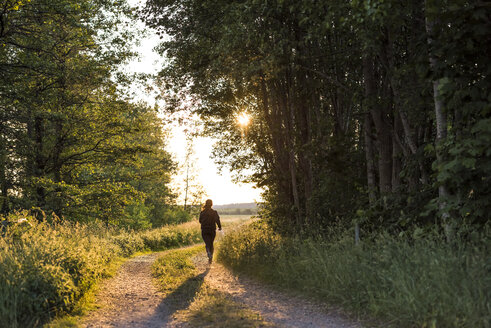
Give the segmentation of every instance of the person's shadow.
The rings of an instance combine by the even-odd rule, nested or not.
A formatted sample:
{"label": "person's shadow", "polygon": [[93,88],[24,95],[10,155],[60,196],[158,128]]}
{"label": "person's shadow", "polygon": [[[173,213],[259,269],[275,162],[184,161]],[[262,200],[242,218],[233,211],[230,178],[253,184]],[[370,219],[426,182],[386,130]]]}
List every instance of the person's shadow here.
{"label": "person's shadow", "polygon": [[195,276],[188,279],[175,290],[171,293],[166,296],[162,301],[159,306],[159,313],[164,316],[162,321],[166,323],[172,321],[172,315],[180,310],[187,309],[201,288],[204,282],[205,277],[209,272],[211,268],[207,268],[205,271]]}

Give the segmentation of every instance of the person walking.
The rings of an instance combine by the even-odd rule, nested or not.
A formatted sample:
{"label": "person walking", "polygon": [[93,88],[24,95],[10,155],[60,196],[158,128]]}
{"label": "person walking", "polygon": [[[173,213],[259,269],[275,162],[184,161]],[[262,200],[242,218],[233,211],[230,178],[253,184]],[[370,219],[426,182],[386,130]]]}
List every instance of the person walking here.
{"label": "person walking", "polygon": [[219,216],[216,210],[212,209],[213,203],[211,199],[207,199],[199,217],[199,222],[201,226],[202,237],[205,243],[208,257],[210,265],[212,262],[214,249],[213,244],[214,240],[216,236],[216,227],[217,225],[220,232],[222,230]]}

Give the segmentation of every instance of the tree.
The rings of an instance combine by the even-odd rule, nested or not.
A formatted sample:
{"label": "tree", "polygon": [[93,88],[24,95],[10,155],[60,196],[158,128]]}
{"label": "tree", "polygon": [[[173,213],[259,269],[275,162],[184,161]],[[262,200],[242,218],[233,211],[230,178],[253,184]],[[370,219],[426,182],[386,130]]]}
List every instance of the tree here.
{"label": "tree", "polygon": [[[208,133],[221,139],[215,150],[216,161],[240,173],[250,168],[254,173],[246,179],[266,189],[265,197],[276,227],[296,232],[309,227],[325,227],[339,221],[349,226],[353,217],[364,214],[367,230],[383,227],[393,232],[415,224],[434,224],[430,214],[439,209],[434,203],[445,204],[448,213],[452,207],[462,217],[474,216],[464,204],[485,200],[488,191],[473,172],[474,166],[487,177],[487,128],[485,114],[489,101],[485,99],[489,68],[477,47],[485,48],[486,14],[482,3],[461,1],[452,6],[442,3],[430,5],[434,10],[429,17],[424,1],[334,1],[314,3],[307,1],[158,1],[149,0],[142,14],[148,24],[171,37],[160,45],[161,51],[170,57],[170,64],[162,70],[163,90],[170,112],[184,107],[181,99],[185,99],[206,123]],[[234,123],[235,117],[245,109],[253,116],[255,122],[244,139]],[[435,99],[443,103],[439,114],[447,113],[447,128],[454,133],[437,137],[438,151],[433,151],[438,128],[445,128],[444,122],[434,116]],[[428,17],[434,22],[432,42],[428,45],[425,21]],[[449,188],[448,196],[437,196],[437,185]],[[461,147],[471,143],[473,152],[480,154],[479,160]],[[427,52],[440,58],[439,64],[429,64]],[[463,180],[449,176],[450,172],[458,172],[468,177]],[[480,134],[476,144],[462,136]],[[463,50],[456,50],[464,41],[469,45]],[[455,17],[461,10],[466,20]],[[458,111],[459,106],[466,108],[464,116]],[[432,89],[433,81],[438,81],[439,87]],[[475,190],[480,190],[477,199],[473,195]],[[440,90],[440,96],[434,97],[434,91]],[[455,154],[442,156],[446,151]]]}
{"label": "tree", "polygon": [[[151,200],[159,204],[169,200],[171,194],[166,187],[172,167],[168,154],[162,149],[164,136],[154,110],[145,106],[130,103],[119,90],[131,79],[118,71],[119,65],[132,56],[130,45],[137,32],[122,28],[114,29],[132,17],[129,7],[122,2],[100,0],[75,1],[69,0],[8,1],[4,1],[0,15],[1,24],[0,45],[0,105],[2,112],[0,140],[9,145],[0,155],[2,206],[4,212],[17,208],[36,208],[74,219],[87,220],[99,217],[114,223],[124,216],[127,206]],[[151,193],[151,187],[143,188],[136,183],[145,174],[159,176],[154,183],[162,183],[160,200]]]}

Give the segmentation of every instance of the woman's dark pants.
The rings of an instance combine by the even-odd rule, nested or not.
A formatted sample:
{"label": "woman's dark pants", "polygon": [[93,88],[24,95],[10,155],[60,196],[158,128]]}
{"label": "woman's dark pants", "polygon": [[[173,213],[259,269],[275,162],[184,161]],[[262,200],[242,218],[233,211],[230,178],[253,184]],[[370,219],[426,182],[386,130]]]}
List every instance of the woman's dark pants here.
{"label": "woman's dark pants", "polygon": [[216,231],[214,230],[204,230],[203,228],[202,233],[202,237],[205,243],[208,256],[209,259],[212,259],[214,250],[213,243],[216,236]]}

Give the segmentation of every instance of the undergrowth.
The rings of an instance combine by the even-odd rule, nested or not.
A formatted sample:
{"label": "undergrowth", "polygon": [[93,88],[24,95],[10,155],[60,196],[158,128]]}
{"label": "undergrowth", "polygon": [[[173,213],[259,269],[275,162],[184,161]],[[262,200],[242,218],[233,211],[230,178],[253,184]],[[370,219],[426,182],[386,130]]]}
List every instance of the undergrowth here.
{"label": "undergrowth", "polygon": [[351,235],[341,233],[330,241],[325,238],[293,238],[281,236],[264,223],[255,223],[224,237],[218,251],[218,259],[230,267],[258,277],[264,280],[317,297],[325,301],[338,304],[359,315],[366,315],[382,319],[395,327],[489,327],[491,312],[491,286],[489,242],[467,244],[457,241],[451,245],[430,237],[417,239],[397,238],[386,235],[380,235],[355,246]]}
{"label": "undergrowth", "polygon": [[83,225],[66,223],[52,224],[38,222],[24,213],[13,215],[8,218],[12,225],[3,230],[0,239],[0,316],[1,326],[13,328],[22,327],[36,327],[59,315],[71,312],[82,297],[97,281],[108,275],[111,264],[116,259],[132,255],[137,252],[166,249],[195,243],[201,240],[197,223],[188,223],[178,226],[172,226],[138,232],[124,230],[108,229],[102,224]]}

